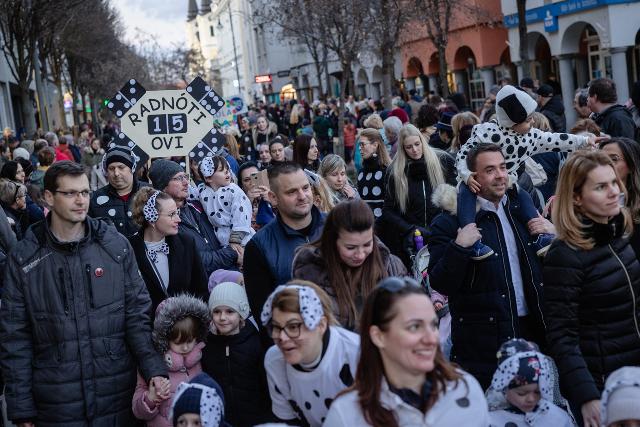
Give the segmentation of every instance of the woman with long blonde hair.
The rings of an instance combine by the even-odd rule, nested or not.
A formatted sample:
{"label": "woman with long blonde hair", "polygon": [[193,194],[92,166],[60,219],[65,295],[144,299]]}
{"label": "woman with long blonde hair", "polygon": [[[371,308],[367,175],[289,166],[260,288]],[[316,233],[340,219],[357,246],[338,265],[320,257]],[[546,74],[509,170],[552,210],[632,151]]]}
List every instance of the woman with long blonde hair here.
{"label": "woman with long blonde hair", "polygon": [[552,214],[553,222],[556,228],[556,238],[545,257],[543,273],[544,293],[543,305],[549,350],[558,367],[561,383],[575,415],[583,417],[585,426],[600,426],[600,396],[607,376],[622,366],[640,366],[640,265],[628,239],[632,226],[631,217],[624,205],[625,188],[609,156],[601,151],[578,151],[565,163],[559,177]]}
{"label": "woman with long blonde hair", "polygon": [[398,256],[409,266],[414,234],[417,229],[426,238],[431,221],[440,210],[433,205],[431,198],[431,192],[439,185],[452,178],[448,172],[453,168],[453,160],[447,153],[430,147],[421,132],[414,125],[406,124],[400,130],[398,140],[398,148],[396,154],[389,167],[387,175],[386,192],[382,216],[385,225],[386,243],[394,254]]}

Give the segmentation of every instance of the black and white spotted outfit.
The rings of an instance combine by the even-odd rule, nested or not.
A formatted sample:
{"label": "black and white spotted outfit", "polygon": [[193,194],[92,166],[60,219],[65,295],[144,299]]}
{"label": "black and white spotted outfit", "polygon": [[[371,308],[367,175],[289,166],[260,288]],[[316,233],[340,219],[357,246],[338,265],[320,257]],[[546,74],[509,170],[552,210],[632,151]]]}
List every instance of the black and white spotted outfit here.
{"label": "black and white spotted outfit", "polygon": [[362,164],[362,168],[357,177],[357,184],[358,192],[362,200],[366,202],[373,211],[375,218],[379,218],[382,214],[382,210],[384,202],[385,188],[384,179],[386,167],[380,163],[377,156],[373,156],[367,159],[363,159]]}
{"label": "black and white spotted outfit", "polygon": [[325,334],[325,342],[323,354],[317,367],[309,372],[300,367],[287,364],[281,351],[277,346],[273,346],[267,351],[264,362],[272,404],[272,411],[280,420],[301,420],[303,425],[318,427],[322,425],[331,404],[338,393],[353,384],[356,369],[359,357],[360,339],[358,335],[340,327],[330,326]]}
{"label": "black and white spotted outfit", "polygon": [[513,129],[500,126],[496,121],[486,122],[473,127],[472,134],[468,141],[461,147],[456,157],[456,166],[459,180],[467,183],[471,172],[467,167],[466,160],[469,151],[478,144],[487,143],[492,143],[500,145],[505,158],[507,170],[513,182],[517,182],[517,171],[527,158],[535,154],[546,152],[574,152],[587,144],[588,137],[562,133],[552,133],[533,128],[526,134],[517,133]]}
{"label": "black and white spotted outfit", "polygon": [[205,211],[209,220],[214,227],[215,235],[223,246],[227,246],[230,242],[234,243],[232,234],[236,233],[242,238],[241,242],[237,242],[244,246],[251,238],[255,234],[255,230],[251,227],[252,213],[252,205],[248,198],[240,187],[233,183],[227,185],[216,190],[202,183],[198,188],[199,196],[199,200]]}

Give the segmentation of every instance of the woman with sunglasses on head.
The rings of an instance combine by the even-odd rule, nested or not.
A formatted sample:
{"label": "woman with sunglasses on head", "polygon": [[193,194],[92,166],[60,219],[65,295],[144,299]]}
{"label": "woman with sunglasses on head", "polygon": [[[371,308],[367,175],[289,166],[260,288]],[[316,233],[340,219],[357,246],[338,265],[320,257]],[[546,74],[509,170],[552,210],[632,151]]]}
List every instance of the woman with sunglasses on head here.
{"label": "woman with sunglasses on head", "polygon": [[154,316],[157,306],[166,298],[184,293],[188,293],[208,302],[208,291],[207,278],[193,238],[186,234],[178,233],[178,226],[181,221],[180,211],[172,197],[151,187],[142,187],[136,194],[133,200],[132,214],[133,220],[142,228],[129,239],[134,252],[141,275],[147,287],[152,303],[151,315]]}
{"label": "woman with sunglasses on head", "polygon": [[268,350],[264,361],[272,404],[272,411],[277,418],[286,423],[315,427],[321,426],[325,419],[329,406],[339,392],[352,385],[358,358],[360,339],[357,335],[338,326],[332,312],[330,300],[324,291],[310,281],[294,280],[285,285],[278,286],[265,303],[261,316],[262,323],[267,329],[275,344]]}
{"label": "woman with sunglasses on head", "polygon": [[377,427],[421,426],[456,427],[486,427],[489,423],[487,402],[477,379],[446,361],[439,346],[438,319],[433,306],[423,288],[410,278],[387,278],[382,281],[367,298],[360,321],[361,351],[354,385],[334,400],[323,424],[328,427],[372,426]]}

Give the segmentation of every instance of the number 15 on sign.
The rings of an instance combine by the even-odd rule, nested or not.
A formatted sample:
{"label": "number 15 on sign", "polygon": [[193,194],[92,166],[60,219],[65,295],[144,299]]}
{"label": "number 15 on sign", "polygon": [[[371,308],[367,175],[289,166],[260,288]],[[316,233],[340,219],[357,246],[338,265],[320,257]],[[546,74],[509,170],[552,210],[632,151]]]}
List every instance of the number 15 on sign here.
{"label": "number 15 on sign", "polygon": [[164,134],[187,133],[187,119],[186,114],[160,114],[158,115],[150,115],[147,117],[148,133],[149,135]]}

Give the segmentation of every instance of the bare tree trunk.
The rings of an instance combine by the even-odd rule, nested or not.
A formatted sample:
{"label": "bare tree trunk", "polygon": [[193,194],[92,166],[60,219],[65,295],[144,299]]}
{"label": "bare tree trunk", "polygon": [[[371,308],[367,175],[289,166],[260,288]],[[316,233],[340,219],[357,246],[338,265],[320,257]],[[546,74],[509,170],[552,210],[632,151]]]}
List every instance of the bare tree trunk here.
{"label": "bare tree trunk", "polygon": [[322,66],[319,60],[315,58],[314,59],[314,63],[316,70],[316,74],[318,83],[318,87],[320,96],[320,98],[323,98],[324,92],[322,81],[323,77],[322,72]]}
{"label": "bare tree trunk", "polygon": [[85,96],[86,94],[81,92],[80,94],[81,98],[82,111],[83,123],[87,123],[88,122],[88,118],[86,110],[86,103]]}
{"label": "bare tree trunk", "polygon": [[446,61],[445,52],[446,46],[441,43],[438,45],[439,67],[439,76],[440,94],[443,98],[447,98],[450,94],[448,83],[447,74],[447,65]]}
{"label": "bare tree trunk", "polygon": [[521,78],[530,76],[529,58],[528,51],[527,33],[526,12],[526,0],[517,0],[518,22],[519,48],[519,55],[523,72],[523,76],[518,77]]}
{"label": "bare tree trunk", "polygon": [[393,52],[388,50],[384,48],[382,58],[382,93],[384,104],[385,109],[391,109],[392,88],[392,84],[394,77],[394,67]]}
{"label": "bare tree trunk", "polygon": [[57,99],[59,110],[59,119],[60,121],[58,127],[62,129],[66,128],[68,126],[66,122],[66,116],[64,106],[64,94],[62,90],[62,85],[61,80],[57,80],[55,83],[58,93],[58,99]]}
{"label": "bare tree trunk", "polygon": [[36,128],[36,123],[34,115],[34,109],[32,101],[30,97],[29,88],[21,87],[19,85],[20,101],[23,122],[23,126],[26,130],[26,134],[29,138],[35,134]]}
{"label": "bare tree trunk", "polygon": [[323,46],[323,65],[324,69],[326,86],[326,90],[325,94],[323,94],[325,99],[328,99],[331,95],[331,81],[328,66],[328,50],[327,45]]}

